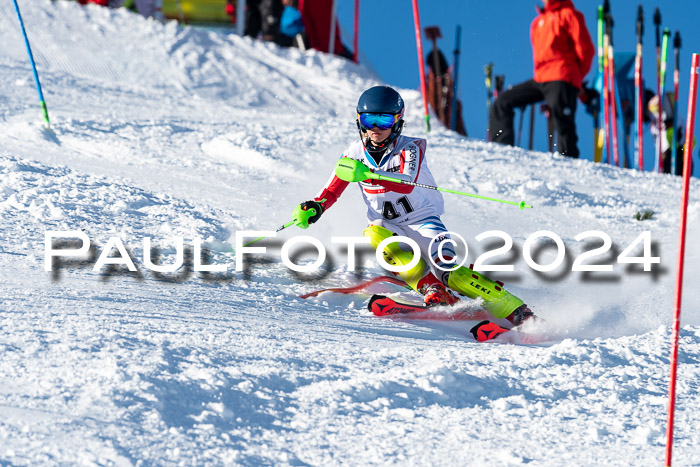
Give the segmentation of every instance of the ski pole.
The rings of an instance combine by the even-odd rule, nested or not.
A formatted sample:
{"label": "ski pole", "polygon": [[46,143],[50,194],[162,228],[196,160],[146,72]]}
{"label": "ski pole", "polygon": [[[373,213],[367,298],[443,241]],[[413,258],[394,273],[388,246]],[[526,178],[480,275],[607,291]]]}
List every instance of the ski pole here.
{"label": "ski pole", "polygon": [[379,180],[394,182],[417,187],[430,189],[438,191],[450,193],[465,196],[491,201],[507,204],[519,206],[520,209],[531,208],[534,206],[526,204],[524,200],[520,202],[516,202],[498,199],[454,190],[434,186],[401,180],[402,179],[393,178],[372,173],[368,178]]}
{"label": "ski pole", "polygon": [[359,29],[360,7],[360,0],[355,0],[354,5],[354,25],[353,48],[353,61],[355,64],[359,63]]}
{"label": "ski pole", "polygon": [[530,105],[530,123],[528,149],[532,151],[534,146],[534,137],[535,115],[535,104]]}
{"label": "ski pole", "polygon": [[552,116],[551,109],[548,105],[544,104],[541,109],[545,115],[547,122],[548,149],[549,153],[554,153],[555,129],[555,124]]}
{"label": "ski pole", "polygon": [[450,120],[451,124],[451,129],[456,130],[457,126],[457,102],[458,80],[459,62],[461,38],[461,25],[457,25],[455,42],[454,59],[454,72],[453,93],[451,105],[451,116]]}
{"label": "ski pole", "polygon": [[50,123],[46,104],[36,68],[34,59],[23,22],[17,0],[13,0],[14,6],[16,11],[26,47],[32,68],[33,74],[39,97],[43,116],[47,127],[50,127]]}
{"label": "ski pole", "polygon": [[328,53],[332,55],[335,53],[335,48],[336,42],[335,44],[336,28],[336,0],[331,0],[331,20],[329,36],[329,40]]}
{"label": "ski pole", "polygon": [[529,208],[533,207],[525,203],[525,201],[517,202],[503,200],[444,188],[413,182],[411,182],[396,178],[377,174],[373,172],[366,166],[359,161],[344,157],[337,162],[335,172],[339,179],[349,182],[356,182],[368,179],[372,179],[393,182],[423,188],[465,196],[507,204],[519,206],[520,209]]}
{"label": "ski pole", "polygon": [[520,116],[518,129],[516,146],[521,147],[522,132],[523,128],[524,116],[526,108],[527,107],[522,107],[520,110]]}
{"label": "ski pole", "polygon": [[[293,219],[279,227],[275,232],[275,233],[285,229],[293,225],[296,225],[303,229],[308,228],[308,220],[317,214],[316,208],[303,206],[299,205],[293,212]],[[243,247],[246,247],[263,239],[267,236],[262,236],[245,244]],[[324,197],[320,202],[323,203],[327,201]]]}
{"label": "ski pole", "polygon": [[[291,221],[279,227],[275,232],[278,232],[287,228],[296,223],[294,220]],[[268,238],[265,236],[261,236],[256,239],[249,242],[242,246],[246,247],[250,245],[266,238]]]}

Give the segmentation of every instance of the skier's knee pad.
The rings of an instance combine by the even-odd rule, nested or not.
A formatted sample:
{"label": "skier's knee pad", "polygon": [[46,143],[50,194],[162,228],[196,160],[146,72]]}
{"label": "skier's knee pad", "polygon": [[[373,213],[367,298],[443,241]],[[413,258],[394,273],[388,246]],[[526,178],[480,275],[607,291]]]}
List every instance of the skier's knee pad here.
{"label": "skier's knee pad", "polygon": [[465,267],[460,267],[451,271],[448,278],[448,287],[461,293],[473,299],[480,297],[484,300],[484,306],[495,318],[504,318],[511,314],[514,310],[523,305],[523,301],[503,288],[501,283],[497,283],[486,276]]}
{"label": "skier's knee pad", "polygon": [[[384,247],[382,252],[384,260],[389,264],[393,266],[405,266],[411,263],[414,257],[413,251],[405,251],[401,249],[398,242],[391,242]],[[369,226],[363,231],[363,235],[369,238],[371,246],[376,250],[382,241],[395,235],[395,233],[376,223]],[[423,260],[419,259],[418,263],[411,268],[405,271],[397,273],[407,284],[417,291],[417,286],[425,271],[425,264]]]}

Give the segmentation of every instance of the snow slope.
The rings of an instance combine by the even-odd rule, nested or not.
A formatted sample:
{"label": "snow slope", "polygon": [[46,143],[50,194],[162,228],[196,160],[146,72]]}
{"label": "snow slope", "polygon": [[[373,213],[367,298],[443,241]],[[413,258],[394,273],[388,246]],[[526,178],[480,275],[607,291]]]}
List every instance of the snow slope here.
{"label": "snow slope", "polygon": [[[493,273],[547,321],[534,331],[538,344],[476,343],[467,332],[472,323],[378,319],[365,310],[367,295],[297,298],[308,290],[348,284],[382,273],[369,256],[355,274],[347,269],[344,255],[330,248],[332,236],[359,236],[365,225],[364,207],[354,186],[311,230],[286,229],[277,239],[261,242],[270,251],[239,273],[229,248],[239,230],[272,230],[288,220],[294,205],[315,195],[326,181],[341,150],[356,138],[353,107],[361,91],[378,82],[365,68],[312,51],[305,54],[238,37],[155,23],[128,13],[61,1],[27,0],[20,3],[51,115],[52,132],[42,130],[34,85],[13,7],[0,4],[0,213],[0,464],[26,465],[75,463],[89,465],[258,465],[659,465],[664,455],[670,332],[676,263],[680,179],[665,175],[640,173],[465,139],[439,128],[427,135],[431,168],[440,186],[534,204],[532,211],[447,194],[445,224],[468,240],[471,259],[500,243],[474,240],[482,232],[499,229],[514,238],[515,249],[499,261],[516,264],[513,273]],[[700,294],[694,284],[700,272],[700,185],[692,180],[674,453],[676,465],[700,465]],[[333,260],[325,274],[294,274],[280,262],[279,244],[303,232],[328,244]],[[51,273],[44,270],[44,237],[47,230],[81,230],[94,246],[91,260],[62,262]],[[537,273],[522,259],[526,239],[541,229],[556,233],[567,247],[564,265],[549,273]],[[615,266],[612,273],[571,272],[572,262],[595,242],[577,242],[577,235],[595,229],[611,237],[614,251],[596,259]],[[615,257],[644,231],[652,232],[653,255],[662,259],[652,272],[615,263]],[[155,273],[145,268],[143,238],[152,238],[164,265],[175,261],[174,237],[185,238],[187,264],[174,273]],[[115,267],[93,272],[94,261],[114,235],[121,238],[139,270]],[[406,134],[424,137],[419,92],[400,90],[408,105]],[[209,262],[227,267],[226,273],[198,273],[192,270],[193,238],[203,239]],[[540,264],[555,256],[550,241],[535,241]],[[654,210],[653,219],[637,222],[635,212]]]}

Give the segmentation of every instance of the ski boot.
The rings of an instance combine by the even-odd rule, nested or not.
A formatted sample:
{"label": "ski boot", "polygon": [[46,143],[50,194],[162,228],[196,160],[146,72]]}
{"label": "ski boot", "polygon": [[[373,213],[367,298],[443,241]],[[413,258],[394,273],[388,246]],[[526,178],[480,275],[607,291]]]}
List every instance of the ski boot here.
{"label": "ski boot", "polygon": [[527,320],[536,319],[534,314],[524,303],[505,318],[512,323],[514,327],[518,326]]}
{"label": "ski boot", "polygon": [[[512,322],[519,320],[519,322],[526,318],[526,314],[525,310],[531,314],[533,313],[525,306],[523,301],[503,288],[503,283],[499,281],[494,281],[482,274],[476,272],[469,268],[463,267],[458,267],[449,272],[447,280],[447,284],[449,288],[469,297],[475,299],[479,297],[484,300],[484,308],[488,311],[495,317],[500,319],[505,318]],[[515,313],[512,320],[508,318]]]}
{"label": "ski boot", "polygon": [[432,283],[421,288],[420,291],[424,296],[424,306],[429,307],[440,305],[452,305],[458,302],[459,298],[455,296],[452,292],[447,289],[440,283]]}

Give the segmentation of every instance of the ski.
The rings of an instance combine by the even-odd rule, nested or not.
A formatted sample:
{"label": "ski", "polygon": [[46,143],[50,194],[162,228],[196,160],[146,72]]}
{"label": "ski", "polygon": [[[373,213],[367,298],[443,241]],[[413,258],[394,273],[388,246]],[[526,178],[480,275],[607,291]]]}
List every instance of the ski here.
{"label": "ski", "polygon": [[677,151],[678,141],[678,129],[677,125],[678,115],[679,85],[680,62],[679,57],[681,45],[681,37],[679,31],[676,31],[673,43],[675,59],[673,79],[674,85],[673,115],[672,120],[673,124],[672,131],[673,136],[672,141],[671,165],[670,172],[675,175],[682,175],[682,164],[678,159]]}
{"label": "ski", "polygon": [[470,308],[468,302],[458,302],[453,305],[443,305],[428,307],[422,304],[414,304],[397,301],[389,297],[382,295],[374,294],[368,304],[368,310],[376,316],[395,316],[408,317],[412,319],[447,320],[482,320],[492,318],[492,315],[485,310]]}
{"label": "ski", "polygon": [[535,344],[545,342],[553,337],[540,325],[545,322],[540,318],[535,317],[525,321],[519,325],[511,328],[506,328],[494,322],[487,320],[483,320],[470,329],[471,334],[479,342],[489,342],[519,344]]}
{"label": "ski", "polygon": [[605,163],[610,164],[612,155],[611,148],[610,115],[610,97],[609,93],[610,89],[609,80],[609,55],[608,51],[609,43],[609,38],[607,24],[607,19],[610,13],[610,5],[608,0],[606,0],[602,8],[599,12],[599,15],[602,10],[602,16],[604,25],[603,40],[603,86],[604,132],[605,144],[604,148],[605,152]]}
{"label": "ski", "polygon": [[[659,115],[663,120],[663,109],[666,91],[665,87],[667,64],[668,46],[671,32],[666,27],[663,32],[662,41],[659,86]],[[667,136],[661,133],[665,132],[659,131],[659,150],[658,169],[659,173],[665,172],[664,167],[664,162],[665,156],[663,152],[662,140]],[[662,120],[659,120],[659,129],[663,128],[667,129]]]}
{"label": "ski", "polygon": [[487,99],[486,98],[487,114],[487,130],[486,141],[491,141],[491,137],[489,125],[490,125],[490,117],[491,109],[493,101],[493,89],[492,85],[493,73],[493,63],[488,63],[490,64],[484,66],[485,80],[486,93]]}
{"label": "ski", "polygon": [[355,285],[347,287],[329,288],[313,291],[299,296],[303,299],[315,297],[322,293],[329,292],[345,294],[350,294],[357,293],[370,287],[375,284],[384,282],[406,288],[407,286],[405,282],[392,276],[378,276]]}
{"label": "ski", "polygon": [[[608,63],[607,67],[608,73],[608,94],[610,109],[609,120],[611,132],[611,140],[613,160],[614,165],[620,167],[618,136],[617,108],[616,91],[616,84],[613,37],[613,31],[614,21],[608,3],[608,11],[605,20],[606,27],[605,34],[608,39],[607,43]],[[607,155],[609,160],[610,154]]]}
{"label": "ski", "polygon": [[657,116],[658,140],[656,146],[655,162],[652,171],[660,171],[659,168],[660,156],[662,149],[661,135],[663,99],[661,95],[661,35],[660,31],[661,23],[661,14],[658,6],[655,10],[653,20],[655,27],[656,48],[657,94],[659,103]]}
{"label": "ski", "polygon": [[643,56],[642,51],[642,41],[644,29],[644,18],[642,5],[638,5],[638,10],[636,28],[637,40],[635,60],[635,109],[636,131],[637,166],[639,171],[644,171],[643,129],[643,94],[644,92],[642,74],[642,60]]}
{"label": "ski", "polygon": [[426,307],[422,305],[399,302],[382,295],[373,295],[368,304],[368,308],[375,316],[386,317],[397,317],[413,319],[481,321],[469,330],[477,342],[485,342],[494,341],[502,343],[525,344],[531,344],[544,341],[544,336],[523,332],[523,328],[530,328],[537,320],[531,318],[518,326],[510,328],[506,328],[488,319],[494,319],[486,310],[466,310],[460,306],[461,301],[454,305],[446,306]]}
{"label": "ski", "polygon": [[494,79],[494,89],[493,98],[494,100],[498,98],[499,96],[503,91],[505,84],[505,75],[496,75]]}
{"label": "ski", "polygon": [[[604,100],[603,108],[607,110],[607,95],[605,94],[603,82],[605,77],[603,40],[604,38],[604,13],[603,6],[599,5],[597,12],[597,42],[598,64],[598,69],[595,86]],[[600,162],[604,160],[603,153],[606,138],[605,134],[606,130],[606,125],[601,126],[600,104],[598,104],[597,109],[594,115],[594,162]]]}
{"label": "ski", "polygon": [[486,320],[480,322],[469,330],[478,342],[484,342],[492,340],[511,330],[511,329],[504,328],[493,322]]}

